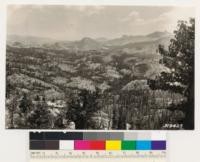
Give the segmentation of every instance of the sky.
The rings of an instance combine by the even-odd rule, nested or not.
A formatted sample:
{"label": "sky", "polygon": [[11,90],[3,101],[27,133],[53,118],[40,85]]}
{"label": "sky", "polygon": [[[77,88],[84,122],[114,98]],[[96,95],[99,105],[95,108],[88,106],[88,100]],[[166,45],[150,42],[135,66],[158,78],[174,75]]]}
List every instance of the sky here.
{"label": "sky", "polygon": [[189,17],[194,17],[194,8],[188,7],[164,7],[156,6],[158,7],[148,6],[77,6],[55,5],[9,5],[7,8],[7,34],[25,35],[41,37],[46,37],[55,39],[60,40],[78,40],[84,37],[99,38],[104,37],[109,39],[114,38],[120,37],[123,35],[143,35],[151,33],[157,31],[165,31],[172,32],[176,27],[178,20],[189,20]]}

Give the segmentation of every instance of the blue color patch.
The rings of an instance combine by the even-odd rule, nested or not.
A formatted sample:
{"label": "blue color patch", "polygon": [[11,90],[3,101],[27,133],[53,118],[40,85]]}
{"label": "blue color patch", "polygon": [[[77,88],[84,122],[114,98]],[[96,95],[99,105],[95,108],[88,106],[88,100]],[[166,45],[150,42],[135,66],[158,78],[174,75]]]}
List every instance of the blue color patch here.
{"label": "blue color patch", "polygon": [[151,150],[151,141],[143,140],[145,141],[136,141],[136,150]]}

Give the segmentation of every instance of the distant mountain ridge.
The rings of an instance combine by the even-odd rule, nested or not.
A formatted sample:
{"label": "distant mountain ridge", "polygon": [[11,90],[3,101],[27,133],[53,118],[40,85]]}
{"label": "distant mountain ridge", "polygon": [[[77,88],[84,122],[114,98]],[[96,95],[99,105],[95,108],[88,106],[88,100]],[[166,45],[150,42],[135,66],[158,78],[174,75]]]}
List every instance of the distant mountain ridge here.
{"label": "distant mountain ridge", "polygon": [[164,37],[167,36],[172,35],[172,34],[166,31],[162,32],[158,31],[151,33],[145,36],[149,37],[154,38],[160,37]]}
{"label": "distant mountain ridge", "polygon": [[73,50],[85,51],[90,50],[97,50],[115,48],[119,48],[125,46],[126,48],[131,45],[135,46],[136,43],[143,43],[150,42],[148,43],[154,42],[160,40],[167,40],[171,39],[173,35],[170,33],[166,31],[162,32],[158,31],[145,35],[135,35],[137,36],[131,35],[124,35],[118,38],[112,39],[108,39],[103,37],[95,39],[93,39],[89,37],[82,38],[81,40],[73,41],[60,41],[48,38],[37,37],[29,36],[9,35],[7,37],[7,45],[19,47],[19,48],[24,47],[37,47],[54,49]]}
{"label": "distant mountain ridge", "polygon": [[7,44],[10,45],[16,44],[20,43],[22,45],[26,47],[26,46],[29,47],[35,47],[42,46],[44,44],[49,43],[53,43],[59,41],[51,38],[41,37],[31,36],[15,35],[7,35]]}

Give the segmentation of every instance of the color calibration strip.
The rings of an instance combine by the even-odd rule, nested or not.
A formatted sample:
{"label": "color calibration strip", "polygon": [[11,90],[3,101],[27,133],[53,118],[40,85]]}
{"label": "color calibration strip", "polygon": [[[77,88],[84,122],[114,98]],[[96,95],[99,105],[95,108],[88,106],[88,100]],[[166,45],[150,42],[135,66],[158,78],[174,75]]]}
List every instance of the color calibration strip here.
{"label": "color calibration strip", "polygon": [[160,132],[152,133],[145,133],[147,132],[138,133],[124,132],[126,133],[120,132],[70,132],[66,133],[60,132],[49,132],[35,133],[31,132],[30,135],[30,150],[106,150],[110,151],[125,150],[166,150],[166,137],[164,133],[158,133]]}

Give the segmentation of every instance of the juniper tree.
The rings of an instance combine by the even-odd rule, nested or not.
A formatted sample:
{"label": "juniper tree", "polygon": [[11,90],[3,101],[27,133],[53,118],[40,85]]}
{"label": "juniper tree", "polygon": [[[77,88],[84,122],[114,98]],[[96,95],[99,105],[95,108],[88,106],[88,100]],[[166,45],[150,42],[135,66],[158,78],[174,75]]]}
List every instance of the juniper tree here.
{"label": "juniper tree", "polygon": [[22,99],[21,98],[19,106],[21,113],[27,114],[25,113],[27,113],[31,110],[32,104],[32,102],[29,96],[25,93],[24,92]]}
{"label": "juniper tree", "polygon": [[27,123],[29,126],[29,128],[36,129],[43,129],[50,128],[50,122],[51,124],[50,117],[50,110],[49,112],[48,107],[45,101],[46,100],[41,100],[43,101],[38,101],[38,102],[35,106],[34,110],[31,111],[28,115],[27,119]]}
{"label": "juniper tree", "polygon": [[90,125],[90,120],[93,114],[94,113],[98,111],[100,109],[98,100],[99,98],[99,90],[92,92],[88,90],[80,90],[80,93],[79,91],[78,96],[72,96],[71,100],[69,101],[68,102],[68,110],[66,114],[67,119],[71,120],[71,121],[75,122],[76,128],[77,129],[87,129]]}

